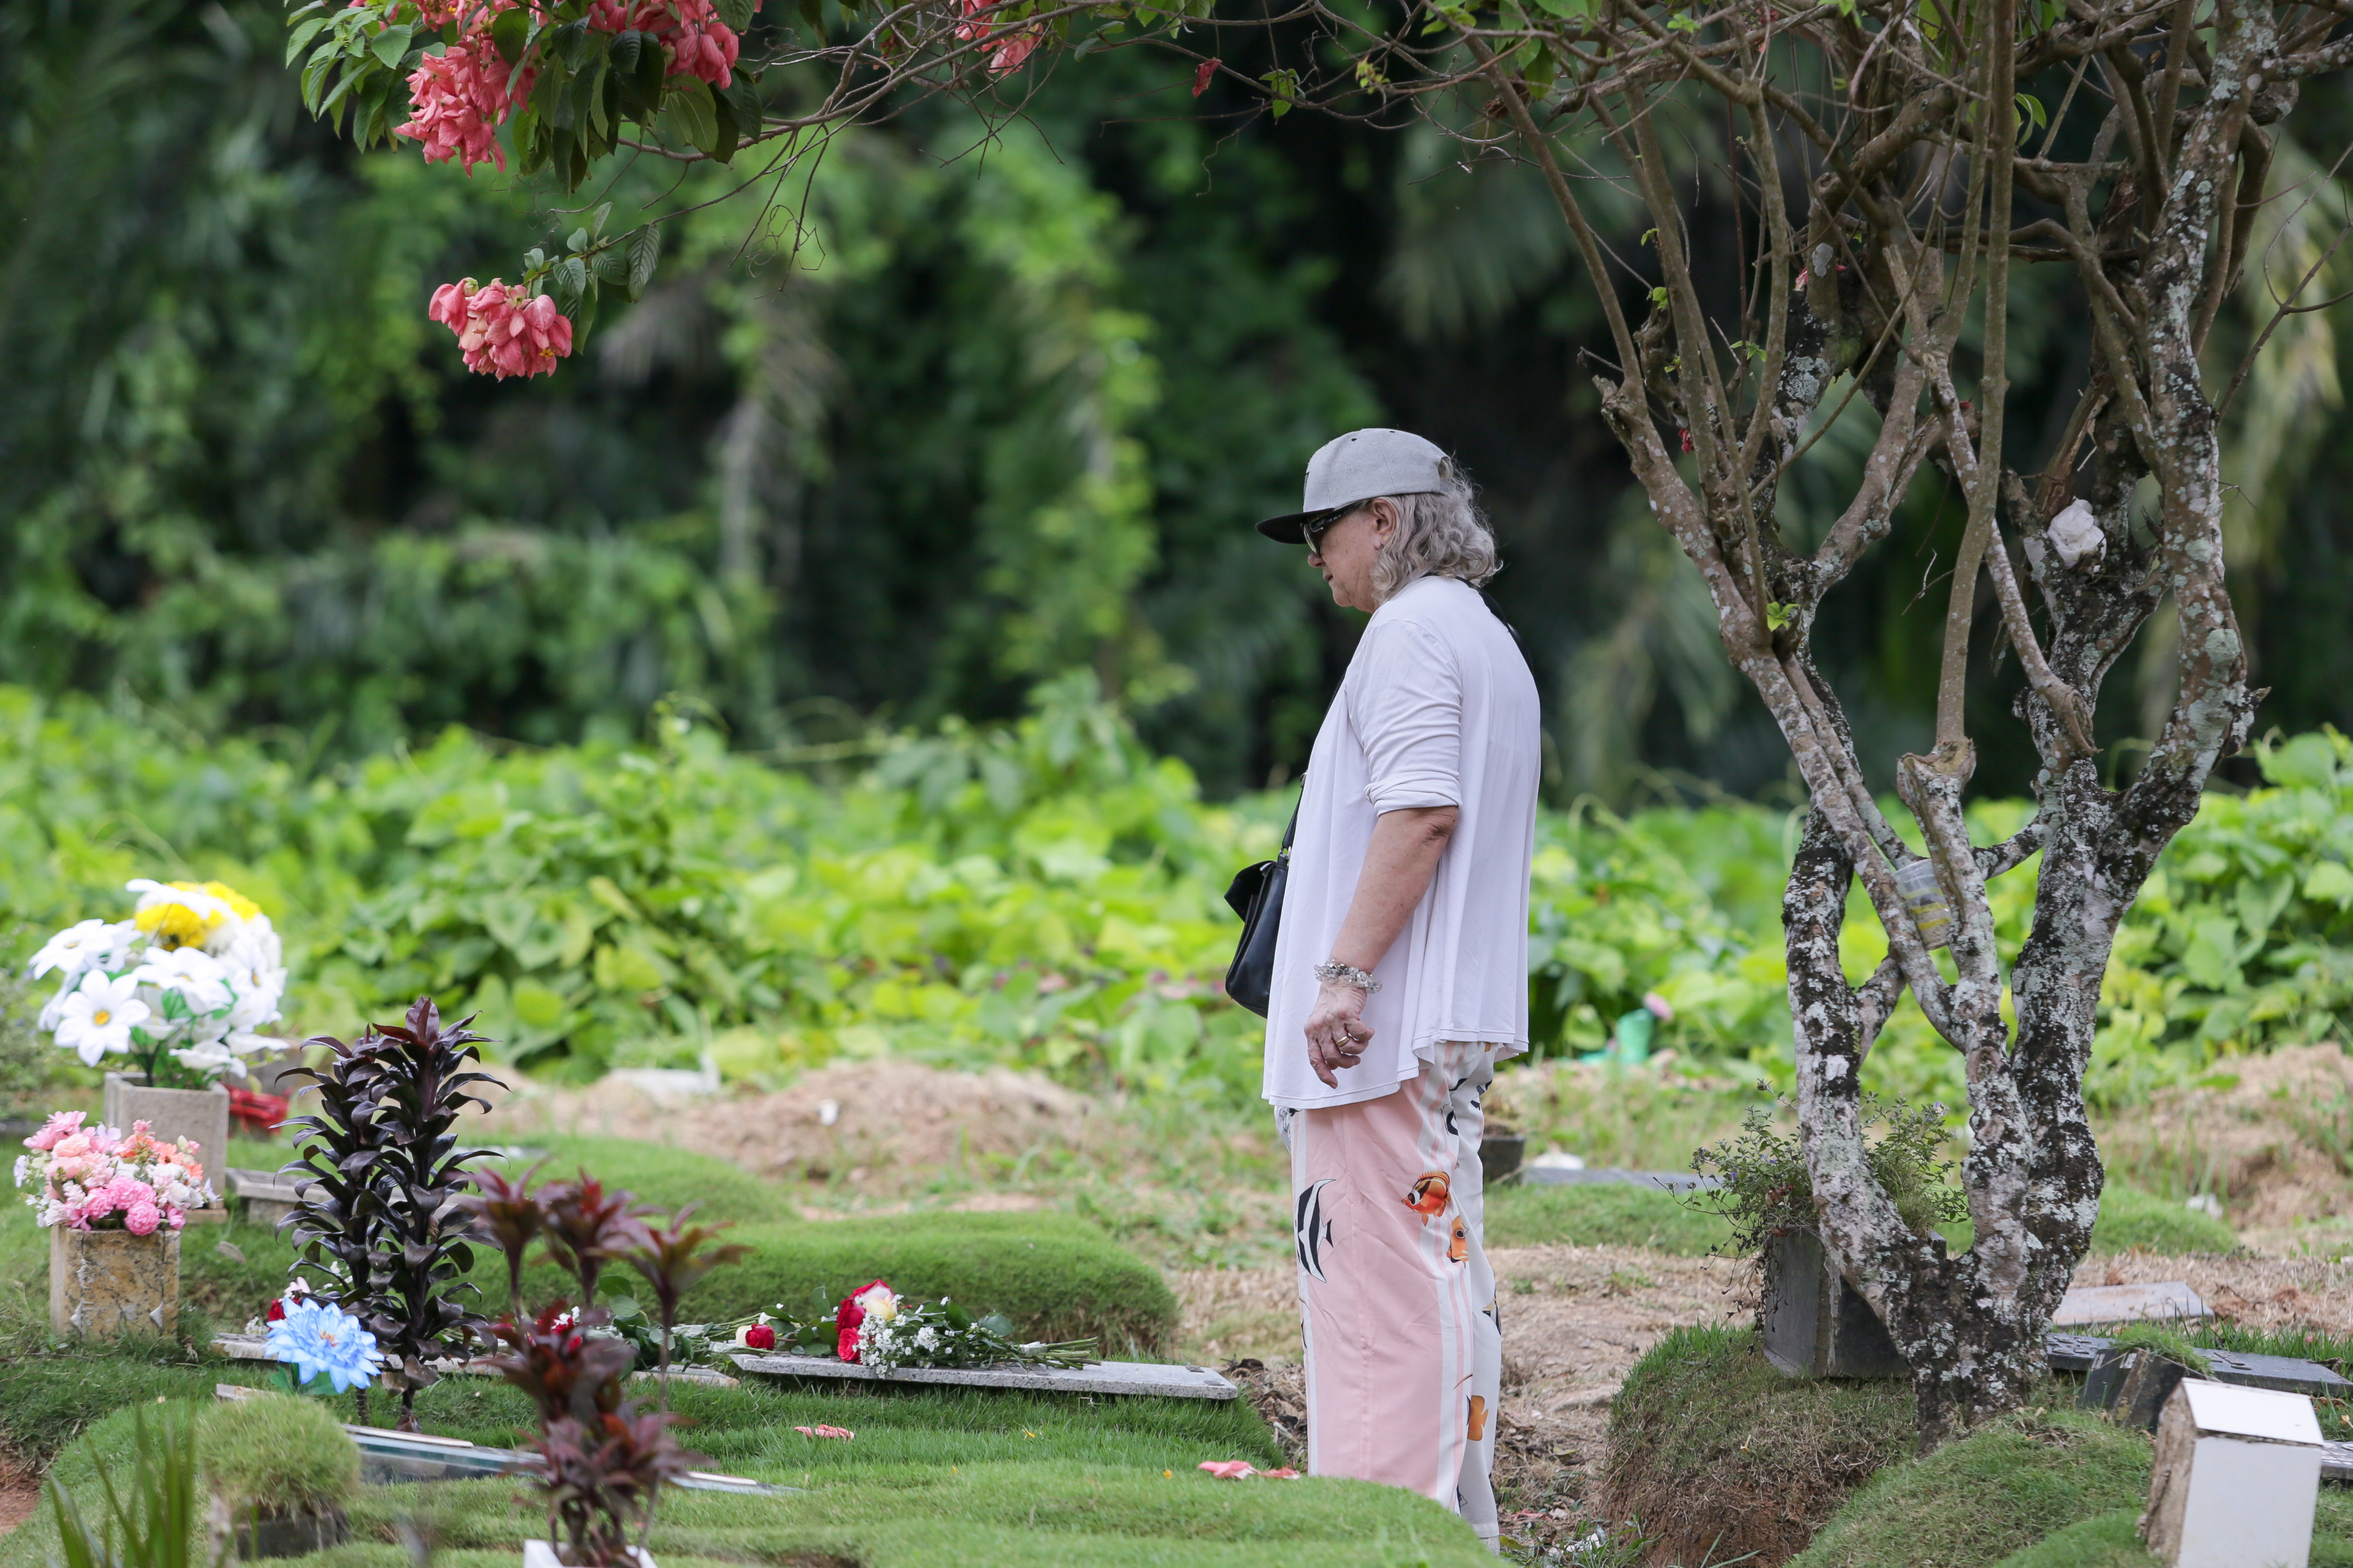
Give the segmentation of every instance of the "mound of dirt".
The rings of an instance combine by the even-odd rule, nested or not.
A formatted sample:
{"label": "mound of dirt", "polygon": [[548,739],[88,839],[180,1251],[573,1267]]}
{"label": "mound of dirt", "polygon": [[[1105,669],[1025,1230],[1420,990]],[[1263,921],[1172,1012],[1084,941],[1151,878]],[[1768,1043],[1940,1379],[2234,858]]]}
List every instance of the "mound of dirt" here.
{"label": "mound of dirt", "polygon": [[681,1099],[658,1096],[616,1074],[583,1090],[525,1086],[483,1120],[479,1132],[520,1141],[540,1131],[620,1136],[685,1148],[725,1159],[760,1175],[789,1180],[1006,1163],[1041,1151],[1084,1146],[1095,1128],[1092,1101],[1039,1076],[997,1069],[979,1074],[946,1071],[893,1058],[836,1066],[808,1074],[787,1089],[771,1093]]}
{"label": "mound of dirt", "polygon": [[2222,1200],[2228,1221],[2260,1250],[2270,1250],[2268,1234],[2353,1212],[2353,1060],[2335,1043],[2323,1043],[2218,1062],[2218,1071],[2236,1076],[2232,1087],[2162,1091],[2148,1104],[2098,1128],[2109,1175],[2162,1194],[2211,1193]]}

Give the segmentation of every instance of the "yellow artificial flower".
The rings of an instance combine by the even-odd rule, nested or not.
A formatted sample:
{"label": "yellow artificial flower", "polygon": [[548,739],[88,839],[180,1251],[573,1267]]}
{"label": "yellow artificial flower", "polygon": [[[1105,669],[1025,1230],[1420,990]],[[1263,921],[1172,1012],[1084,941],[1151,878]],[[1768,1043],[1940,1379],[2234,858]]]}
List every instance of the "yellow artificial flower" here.
{"label": "yellow artificial flower", "polygon": [[259,907],[222,882],[174,882],[169,885],[171,890],[205,896],[204,906],[150,894],[132,918],[138,929],[158,938],[169,947],[200,946],[233,915],[242,921],[259,916]]}

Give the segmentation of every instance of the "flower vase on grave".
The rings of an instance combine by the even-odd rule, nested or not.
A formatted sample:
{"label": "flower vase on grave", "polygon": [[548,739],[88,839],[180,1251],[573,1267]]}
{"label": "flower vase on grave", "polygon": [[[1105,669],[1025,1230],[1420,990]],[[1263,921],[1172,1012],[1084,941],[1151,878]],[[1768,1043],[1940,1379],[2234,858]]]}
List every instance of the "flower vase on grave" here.
{"label": "flower vase on grave", "polygon": [[[217,1084],[197,1089],[151,1087],[144,1074],[106,1073],[100,1120],[105,1125],[127,1131],[139,1121],[147,1121],[151,1135],[164,1142],[188,1141],[207,1168],[220,1169],[227,1152],[230,1121],[230,1100],[227,1089]],[[227,1209],[216,1204],[187,1211],[190,1223],[221,1223],[227,1219]]]}
{"label": "flower vase on grave", "polygon": [[50,1228],[50,1321],[53,1333],[87,1339],[109,1338],[128,1332],[169,1334],[174,1331],[180,1294],[180,1233],[164,1226],[142,1237],[125,1230],[83,1230],[60,1224]]}

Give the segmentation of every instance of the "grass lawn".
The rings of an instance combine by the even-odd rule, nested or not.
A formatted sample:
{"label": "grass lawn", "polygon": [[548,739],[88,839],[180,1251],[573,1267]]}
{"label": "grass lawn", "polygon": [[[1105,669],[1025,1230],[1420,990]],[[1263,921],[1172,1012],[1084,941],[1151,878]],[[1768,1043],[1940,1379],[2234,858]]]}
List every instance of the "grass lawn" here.
{"label": "grass lawn", "polygon": [[[1049,1212],[976,1215],[938,1211],[825,1223],[801,1222],[787,1190],[707,1155],[617,1139],[572,1137],[544,1139],[551,1173],[586,1170],[664,1208],[701,1200],[712,1216],[738,1222],[727,1238],[752,1247],[750,1258],[712,1272],[686,1298],[683,1321],[715,1321],[782,1306],[793,1315],[810,1316],[879,1277],[922,1299],[948,1297],[982,1310],[1003,1311],[1025,1335],[1051,1341],[1096,1335],[1109,1355],[1150,1358],[1174,1348],[1177,1303],[1155,1269],[1084,1219]],[[183,1302],[218,1326],[239,1327],[280,1293],[297,1256],[284,1236],[238,1218],[225,1226],[191,1226],[182,1233]],[[0,1294],[45,1303],[48,1242],[25,1206],[11,1203],[0,1215]],[[493,1249],[482,1248],[471,1277],[494,1310],[504,1307],[504,1264]],[[229,1164],[272,1169],[285,1161],[284,1145],[234,1140]],[[551,1266],[535,1262],[525,1273],[526,1298],[536,1301],[563,1294],[568,1280]],[[638,1282],[636,1274],[617,1266],[606,1274],[607,1291],[627,1293]]]}
{"label": "grass lawn", "polygon": [[[1729,1242],[1728,1224],[1663,1190],[1633,1184],[1525,1185],[1514,1183],[1493,1190],[1488,1198],[1486,1242],[1493,1247],[1557,1244],[1645,1247],[1681,1256],[1704,1256]],[[2230,1252],[2238,1239],[2222,1221],[2113,1181],[2104,1193],[2091,1247],[2094,1254],[2142,1249],[2169,1255]],[[1971,1231],[1965,1221],[1945,1230],[1956,1250],[1967,1247]]]}
{"label": "grass lawn", "polygon": [[[799,1496],[751,1498],[670,1493],[650,1546],[662,1564],[711,1562],[894,1568],[900,1564],[1469,1564],[1491,1561],[1459,1521],[1434,1503],[1395,1489],[1337,1480],[1216,1482],[1195,1468],[1208,1458],[1280,1463],[1271,1434],[1246,1404],[1029,1396],[991,1391],[862,1389],[830,1395],[749,1385],[737,1391],[679,1388],[674,1407],[692,1420],[682,1436],[724,1471],[804,1489]],[[513,1568],[522,1539],[544,1532],[510,1480],[363,1489],[351,1542],[304,1561],[313,1568],[412,1568],[395,1530],[404,1519],[432,1531],[442,1568]],[[428,1431],[506,1445],[528,1413],[521,1396],[502,1385],[454,1378],[427,1391],[418,1403]],[[79,1496],[95,1489],[96,1459],[121,1474],[134,1419],[156,1406],[144,1401],[102,1419],[60,1458],[54,1474]],[[0,1544],[0,1568],[42,1568],[55,1538],[45,1515]],[[823,1422],[856,1431],[850,1441],[806,1438],[792,1427]],[[200,1369],[184,1369],[148,1385],[179,1394]]]}

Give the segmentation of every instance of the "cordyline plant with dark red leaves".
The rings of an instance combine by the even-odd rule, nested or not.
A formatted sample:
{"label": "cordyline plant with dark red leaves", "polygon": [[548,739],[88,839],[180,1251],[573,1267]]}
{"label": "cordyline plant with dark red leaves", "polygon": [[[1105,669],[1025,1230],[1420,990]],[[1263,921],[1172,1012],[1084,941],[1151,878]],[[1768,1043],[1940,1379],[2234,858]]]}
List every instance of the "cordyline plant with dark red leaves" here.
{"label": "cordyline plant with dark red leaves", "polygon": [[382,1348],[401,1396],[400,1428],[415,1431],[414,1394],[438,1379],[435,1360],[471,1353],[484,1321],[463,1299],[476,1289],[460,1279],[472,1266],[471,1215],[455,1201],[470,1178],[465,1165],[486,1152],[459,1149],[455,1129],[465,1106],[490,1106],[471,1089],[504,1084],[474,1068],[486,1037],[470,1031],[470,1018],[445,1028],[434,1001],[420,995],[400,1026],[371,1026],[352,1045],[326,1036],[308,1041],[331,1052],[322,1068],[301,1070],[321,1086],[322,1110],[289,1124],[302,1131],[300,1158],[285,1169],[309,1178],[290,1223],[303,1258],[328,1276],[336,1302],[361,1319]]}
{"label": "cordyline plant with dark red leaves", "polygon": [[539,1433],[530,1443],[548,1518],[549,1537],[565,1562],[578,1568],[621,1568],[629,1563],[632,1525],[641,1544],[650,1527],[661,1485],[684,1474],[702,1458],[681,1449],[668,1430],[676,1418],[664,1412],[640,1413],[620,1397],[623,1378],[635,1360],[635,1349],[624,1340],[588,1332],[609,1322],[609,1314],[560,1301],[547,1305],[527,1326],[502,1320],[492,1331],[510,1351],[493,1362],[508,1381],[531,1396],[540,1414]]}
{"label": "cordyline plant with dark red leaves", "polygon": [[[663,1224],[650,1222],[628,1191],[607,1189],[585,1172],[575,1180],[533,1188],[533,1171],[514,1181],[487,1174],[460,1204],[507,1256],[512,1298],[519,1299],[523,1262],[534,1240],[575,1278],[583,1306],[553,1302],[525,1323],[518,1308],[492,1331],[508,1351],[493,1363],[533,1399],[541,1415],[534,1468],[543,1488],[551,1539],[573,1565],[627,1563],[632,1522],[641,1543],[651,1526],[660,1487],[699,1460],[681,1450],[668,1430],[667,1378],[670,1341],[682,1295],[713,1268],[740,1259],[745,1247],[712,1245],[722,1227],[691,1225],[692,1204]],[[592,1304],[604,1267],[623,1259],[647,1279],[658,1304],[662,1336],[663,1411],[641,1414],[620,1397],[622,1379],[634,1364],[637,1348],[626,1340],[595,1331],[609,1326],[612,1314]]]}
{"label": "cordyline plant with dark red leaves", "polygon": [[712,1245],[727,1223],[712,1226],[691,1225],[689,1221],[700,1205],[690,1204],[681,1208],[669,1225],[641,1224],[637,1243],[623,1257],[647,1281],[655,1297],[661,1336],[659,1373],[664,1408],[667,1405],[672,1336],[682,1296],[714,1268],[737,1262],[749,1254],[750,1248],[739,1243]]}

